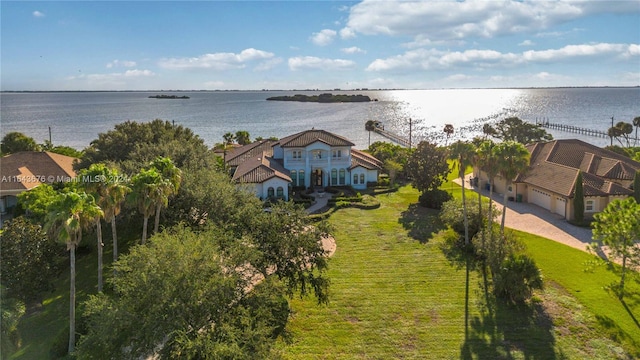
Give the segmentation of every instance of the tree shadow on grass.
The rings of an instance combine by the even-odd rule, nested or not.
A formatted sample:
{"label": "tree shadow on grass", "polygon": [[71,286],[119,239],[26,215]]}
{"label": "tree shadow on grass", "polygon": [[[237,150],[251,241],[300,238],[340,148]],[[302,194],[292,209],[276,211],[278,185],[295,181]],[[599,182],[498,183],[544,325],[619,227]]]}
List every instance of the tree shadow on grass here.
{"label": "tree shadow on grass", "polygon": [[[596,320],[601,327],[606,331],[608,337],[619,343],[626,343],[631,345],[631,347],[626,349],[632,351],[632,353],[628,355],[635,358],[640,358],[640,340],[620,327],[614,320],[607,316],[601,315],[596,315]],[[640,295],[640,293],[636,292],[625,291],[625,297],[619,300],[621,304],[638,329],[640,330],[640,322],[629,306],[631,303],[636,304]]]}
{"label": "tree shadow on grass", "polygon": [[491,303],[487,304],[479,316],[474,316],[470,321],[470,328],[466,330],[467,335],[464,344],[462,345],[460,358],[465,360],[477,358],[484,359],[507,359],[520,358],[538,360],[566,359],[566,355],[556,353],[552,319],[540,303],[535,303],[519,305],[513,305],[491,295]]}
{"label": "tree shadow on grass", "polygon": [[[556,353],[552,319],[541,303],[533,301],[525,304],[511,304],[497,297],[491,292],[486,267],[481,259],[476,258],[475,253],[462,246],[451,241],[445,241],[442,250],[453,266],[466,269],[465,320],[465,340],[461,347],[460,358],[464,360],[479,359],[508,359],[521,358],[533,360],[543,360],[565,359],[566,355]],[[476,286],[469,285],[469,273],[473,271],[478,271],[480,276]],[[478,305],[480,315],[470,316],[469,303]],[[476,299],[469,299],[471,293],[475,294]]]}
{"label": "tree shadow on grass", "polygon": [[402,212],[398,222],[408,231],[408,235],[421,243],[426,243],[437,233],[445,228],[439,218],[439,211],[423,207],[416,203],[417,204],[411,204],[406,210]]}

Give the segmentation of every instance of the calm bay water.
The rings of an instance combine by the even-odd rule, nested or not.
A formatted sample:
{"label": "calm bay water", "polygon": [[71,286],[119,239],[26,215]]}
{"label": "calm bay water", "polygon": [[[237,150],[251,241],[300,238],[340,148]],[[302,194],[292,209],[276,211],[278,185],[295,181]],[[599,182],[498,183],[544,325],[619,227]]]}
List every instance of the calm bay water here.
{"label": "calm bay water", "polygon": [[[516,116],[529,121],[544,120],[606,131],[612,120],[631,122],[633,118],[640,115],[640,88],[631,88],[491,89],[411,90],[385,91],[333,91],[333,93],[364,94],[379,101],[367,103],[328,104],[266,101],[268,96],[301,94],[295,91],[191,92],[175,93],[191,97],[184,100],[164,100],[148,98],[158,92],[62,92],[40,93],[1,93],[0,98],[0,137],[11,131],[20,131],[41,142],[48,139],[51,126],[53,143],[83,149],[102,132],[112,130],[115,124],[128,120],[149,121],[158,118],[171,121],[190,128],[210,146],[221,141],[224,133],[245,130],[253,137],[281,137],[312,128],[328,130],[348,138],[359,148],[367,148],[369,135],[364,128],[365,122],[371,119],[381,121],[386,128],[408,136],[411,117],[414,142],[424,138],[444,143],[443,130],[445,123],[454,124],[454,138],[469,139],[480,133],[484,123],[497,121],[507,116]],[[572,133],[550,131],[557,138],[579,138],[600,146],[608,145],[609,139],[582,136]],[[385,140],[377,134],[371,134],[371,141]],[[303,92],[308,95],[322,92]]]}

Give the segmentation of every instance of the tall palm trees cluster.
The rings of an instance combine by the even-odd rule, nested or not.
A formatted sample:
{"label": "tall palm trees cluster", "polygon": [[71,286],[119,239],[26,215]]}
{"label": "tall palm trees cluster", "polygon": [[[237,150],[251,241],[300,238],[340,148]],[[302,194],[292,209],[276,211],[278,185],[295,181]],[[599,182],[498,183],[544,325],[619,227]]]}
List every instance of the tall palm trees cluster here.
{"label": "tall palm trees cluster", "polygon": [[[505,224],[508,194],[508,190],[517,175],[526,171],[529,166],[530,154],[523,144],[513,141],[506,141],[496,144],[489,140],[479,140],[474,143],[459,141],[449,146],[449,157],[456,161],[458,174],[462,181],[462,194],[465,246],[470,245],[469,223],[465,193],[464,171],[470,164],[486,173],[489,180],[489,203],[486,227],[481,232],[480,256],[483,260],[482,271],[489,269],[492,275],[492,285],[494,293],[513,302],[522,302],[531,296],[533,289],[542,288],[542,277],[534,261],[525,254],[520,253],[516,244],[513,239],[505,234]],[[495,180],[499,174],[505,182],[502,216],[499,236],[495,238],[493,232],[493,208],[492,203]],[[481,191],[478,191],[478,216],[483,224]],[[486,234],[488,232],[488,243]]]}
{"label": "tall palm trees cluster", "polygon": [[[513,180],[517,175],[526,171],[529,166],[530,154],[524,145],[514,141],[505,141],[497,144],[490,140],[480,140],[473,143],[464,141],[457,141],[449,146],[449,157],[456,162],[458,175],[461,179],[462,187],[463,214],[465,223],[465,244],[469,244],[469,238],[464,176],[467,166],[472,165],[486,173],[489,181],[489,213],[487,217],[491,224],[493,220],[492,207],[494,184],[496,178],[499,174],[505,181],[505,190],[511,186]],[[500,226],[500,233],[503,237],[505,224],[508,193],[504,191],[502,218]],[[480,216],[482,216],[481,209],[481,193],[478,191]],[[489,237],[491,238],[493,225],[489,224],[488,229]]]}
{"label": "tall palm trees cluster", "polygon": [[118,260],[117,234],[115,220],[126,200],[130,204],[137,206],[144,219],[141,243],[146,242],[148,218],[155,212],[154,233],[159,231],[160,211],[167,206],[169,197],[177,193],[182,179],[181,172],[169,158],[158,157],[128,181],[127,177],[103,164],[92,164],[89,168],[79,171],[76,181],[66,184],[48,204],[44,227],[52,237],[66,245],[70,255],[70,318],[69,353],[73,352],[75,344],[75,263],[76,248],[81,244],[83,230],[92,226],[96,227],[98,258],[98,291],[103,292],[103,244],[101,223],[103,219],[111,224],[113,243],[113,261]]}

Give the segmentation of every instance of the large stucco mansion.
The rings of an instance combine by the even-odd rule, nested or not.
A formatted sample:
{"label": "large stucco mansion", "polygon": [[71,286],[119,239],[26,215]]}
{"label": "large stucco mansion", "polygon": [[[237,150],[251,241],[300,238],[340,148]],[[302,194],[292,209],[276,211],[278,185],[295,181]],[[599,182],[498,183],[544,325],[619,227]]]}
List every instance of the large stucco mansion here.
{"label": "large stucco mansion", "polygon": [[276,197],[288,200],[290,188],[323,188],[329,186],[351,186],[356,189],[365,189],[368,183],[377,181],[382,164],[375,157],[353,148],[355,144],[341,136],[322,130],[311,129],[276,140],[262,140],[230,150],[225,157],[226,164],[230,169],[233,181],[251,186],[257,196],[263,199]]}

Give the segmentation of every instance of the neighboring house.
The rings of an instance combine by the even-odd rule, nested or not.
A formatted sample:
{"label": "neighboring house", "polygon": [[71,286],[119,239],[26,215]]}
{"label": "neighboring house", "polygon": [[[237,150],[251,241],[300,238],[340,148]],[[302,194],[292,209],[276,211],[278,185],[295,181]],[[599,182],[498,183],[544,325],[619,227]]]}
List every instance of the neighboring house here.
{"label": "neighboring house", "polygon": [[[526,173],[518,175],[510,188],[506,190],[510,199],[538,205],[569,220],[574,219],[574,196],[576,179],[580,170],[583,175],[583,187],[585,198],[585,217],[590,218],[596,213],[602,211],[612,200],[625,198],[633,194],[631,187],[636,170],[640,170],[640,163],[618,154],[575,139],[570,139],[533,144],[526,146],[531,155],[530,166]],[[505,193],[505,180],[497,177],[494,186],[494,192]],[[481,172],[479,186],[485,186],[488,182],[486,174]]]}
{"label": "neighboring house", "polygon": [[368,154],[353,148],[354,144],[345,138],[323,130],[312,129],[288,136],[278,140],[262,140],[228,151],[226,157],[227,164],[230,168],[233,180],[239,183],[252,185],[256,195],[262,199],[274,197],[288,199],[289,187],[298,188],[337,186],[349,185],[356,189],[365,189],[370,182],[376,182],[382,165],[380,161]]}
{"label": "neighboring house", "polygon": [[31,189],[43,183],[50,183],[69,181],[77,176],[73,168],[73,164],[76,158],[49,152],[24,151],[5,156],[0,159],[0,213],[4,213],[17,204],[17,195],[23,192]]}

